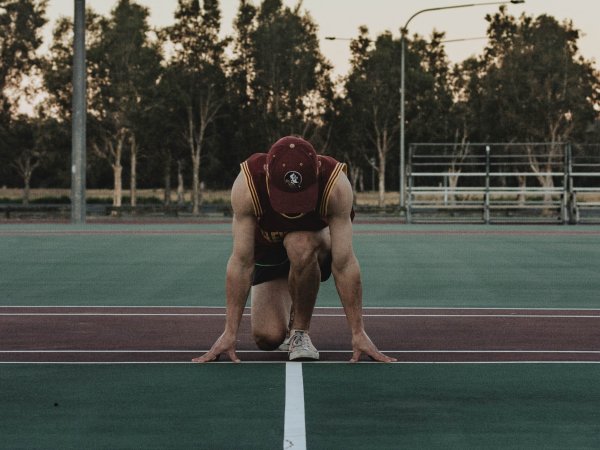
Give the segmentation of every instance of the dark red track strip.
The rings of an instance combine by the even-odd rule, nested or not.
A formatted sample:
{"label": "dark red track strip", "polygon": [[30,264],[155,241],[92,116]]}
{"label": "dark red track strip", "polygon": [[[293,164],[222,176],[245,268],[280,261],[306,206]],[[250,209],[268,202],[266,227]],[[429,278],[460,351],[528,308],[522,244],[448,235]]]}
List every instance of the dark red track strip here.
{"label": "dark red track strip", "polygon": [[[600,362],[600,310],[448,309],[427,308],[423,309],[382,308],[365,310],[365,323],[368,333],[381,350],[406,362],[450,362],[559,361]],[[0,362],[185,362],[207,350],[221,333],[224,321],[224,308],[55,307],[0,307]],[[311,335],[316,346],[320,349],[322,361],[347,361],[351,355],[350,334],[341,308],[318,308],[312,322]],[[238,349],[240,358],[247,361],[286,361],[286,354],[282,352],[260,352],[254,345],[250,332],[249,317],[245,316],[240,327]]]}

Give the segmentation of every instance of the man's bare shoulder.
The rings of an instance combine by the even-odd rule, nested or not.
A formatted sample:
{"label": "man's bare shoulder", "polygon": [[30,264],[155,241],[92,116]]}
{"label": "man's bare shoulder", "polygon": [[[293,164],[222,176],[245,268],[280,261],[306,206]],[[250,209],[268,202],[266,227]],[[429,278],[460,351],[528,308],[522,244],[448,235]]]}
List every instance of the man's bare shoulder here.
{"label": "man's bare shoulder", "polygon": [[254,215],[252,199],[245,175],[241,170],[233,184],[231,191],[231,203],[233,211],[236,215],[243,216],[250,216]]}
{"label": "man's bare shoulder", "polygon": [[353,206],[353,192],[352,187],[345,173],[341,171],[333,187],[329,198],[328,209],[328,216],[333,217],[337,216],[350,217],[350,212]]}

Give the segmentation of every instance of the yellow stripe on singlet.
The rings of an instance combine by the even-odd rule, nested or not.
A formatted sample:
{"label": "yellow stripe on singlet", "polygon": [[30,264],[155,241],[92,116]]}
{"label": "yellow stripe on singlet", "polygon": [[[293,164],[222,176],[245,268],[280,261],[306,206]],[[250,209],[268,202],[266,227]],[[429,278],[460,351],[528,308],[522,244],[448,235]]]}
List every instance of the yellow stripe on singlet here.
{"label": "yellow stripe on singlet", "polygon": [[262,216],[262,211],[259,198],[249,169],[247,161],[240,164],[244,173],[249,190],[251,194],[255,215],[258,217]]}
{"label": "yellow stripe on singlet", "polygon": [[327,211],[330,194],[341,171],[345,169],[345,164],[341,163],[337,163],[325,187],[321,204],[320,212],[321,216],[327,216]]}

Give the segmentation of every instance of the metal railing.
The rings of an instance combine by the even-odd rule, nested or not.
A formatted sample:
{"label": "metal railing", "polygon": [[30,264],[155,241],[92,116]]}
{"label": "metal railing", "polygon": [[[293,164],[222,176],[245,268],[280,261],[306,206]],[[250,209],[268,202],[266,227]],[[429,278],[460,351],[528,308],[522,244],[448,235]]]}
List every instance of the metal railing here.
{"label": "metal railing", "polygon": [[600,153],[577,145],[574,152],[570,143],[482,143],[452,144],[442,143],[438,144],[410,144],[407,171],[408,182],[406,216],[408,222],[449,220],[484,223],[515,222],[526,222],[577,223],[597,219],[600,212]]}

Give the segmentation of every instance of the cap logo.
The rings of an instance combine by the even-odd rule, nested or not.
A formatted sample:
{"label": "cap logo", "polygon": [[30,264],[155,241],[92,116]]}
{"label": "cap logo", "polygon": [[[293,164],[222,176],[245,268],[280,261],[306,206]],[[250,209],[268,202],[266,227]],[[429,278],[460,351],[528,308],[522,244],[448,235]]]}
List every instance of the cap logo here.
{"label": "cap logo", "polygon": [[298,190],[301,189],[302,185],[302,177],[300,173],[296,171],[288,171],[284,176],[284,181],[289,188]]}

